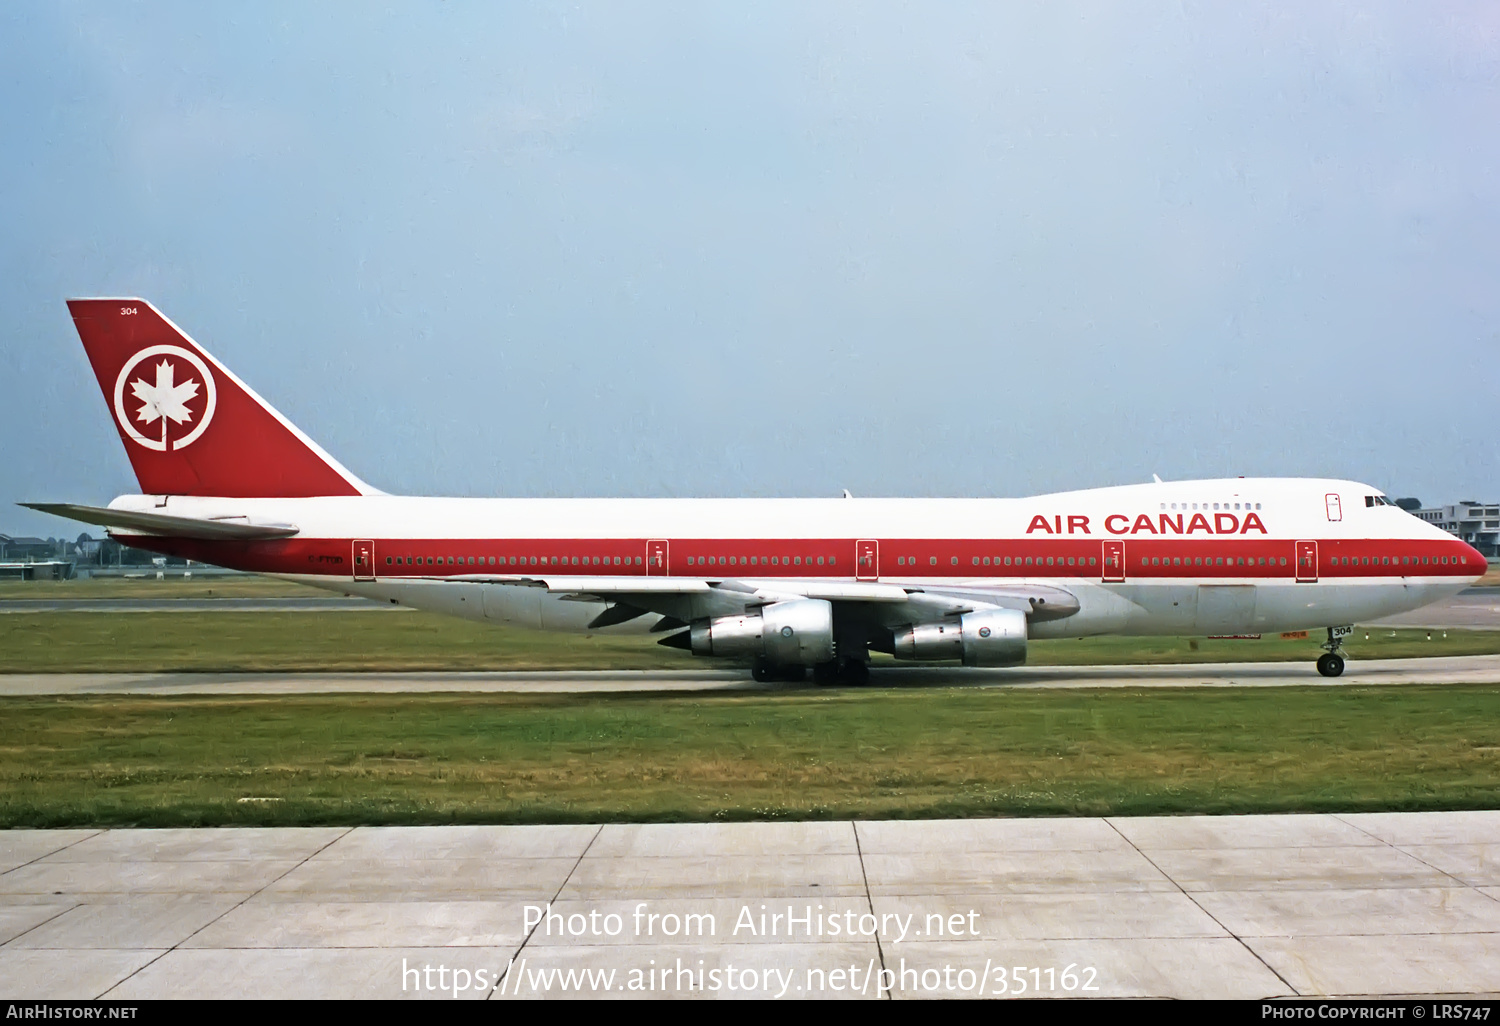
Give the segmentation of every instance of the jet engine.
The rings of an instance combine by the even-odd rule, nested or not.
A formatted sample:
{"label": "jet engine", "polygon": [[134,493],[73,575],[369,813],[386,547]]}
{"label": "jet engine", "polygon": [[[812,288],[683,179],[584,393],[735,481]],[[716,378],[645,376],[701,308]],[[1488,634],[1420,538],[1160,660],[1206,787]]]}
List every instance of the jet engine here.
{"label": "jet engine", "polygon": [[835,652],[832,605],[829,601],[818,599],[797,599],[766,605],[758,611],[700,621],[690,628],[691,651],[696,655],[762,657],[774,664],[787,666],[820,664],[833,659]]}
{"label": "jet engine", "polygon": [[959,659],[967,666],[992,667],[1019,665],[1026,661],[1027,625],[1025,612],[1008,609],[991,609],[964,614],[955,621],[909,625],[894,632],[894,656],[899,659],[920,660]]}

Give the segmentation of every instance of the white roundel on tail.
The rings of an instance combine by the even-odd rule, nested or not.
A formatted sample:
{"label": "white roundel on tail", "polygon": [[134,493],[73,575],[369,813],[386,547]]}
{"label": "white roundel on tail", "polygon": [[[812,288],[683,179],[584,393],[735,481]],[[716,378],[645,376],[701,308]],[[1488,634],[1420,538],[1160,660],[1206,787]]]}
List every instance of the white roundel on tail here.
{"label": "white roundel on tail", "polygon": [[181,449],[198,439],[211,421],[216,405],[214,378],[205,362],[197,355],[179,346],[162,344],[144,348],[125,363],[115,384],[113,409],[119,425],[127,436],[144,447],[157,451]]}

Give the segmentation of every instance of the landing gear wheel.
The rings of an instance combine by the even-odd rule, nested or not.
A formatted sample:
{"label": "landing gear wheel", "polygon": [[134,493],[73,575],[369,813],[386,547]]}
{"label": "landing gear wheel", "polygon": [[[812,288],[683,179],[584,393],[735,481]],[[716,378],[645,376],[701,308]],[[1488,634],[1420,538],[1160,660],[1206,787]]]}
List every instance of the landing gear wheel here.
{"label": "landing gear wheel", "polygon": [[1340,655],[1330,652],[1320,656],[1316,663],[1318,671],[1323,677],[1337,677],[1342,674],[1345,664],[1344,660]]}
{"label": "landing gear wheel", "polygon": [[839,665],[835,660],[816,664],[813,668],[814,681],[821,685],[827,685],[835,683],[839,677]]}
{"label": "landing gear wheel", "polygon": [[756,659],[752,664],[751,673],[754,680],[763,683],[774,681],[777,675],[776,670],[769,662],[763,659]]}
{"label": "landing gear wheel", "polygon": [[784,666],[780,668],[780,678],[784,681],[791,683],[796,683],[801,682],[805,679],[806,671],[806,667],[800,664]]}

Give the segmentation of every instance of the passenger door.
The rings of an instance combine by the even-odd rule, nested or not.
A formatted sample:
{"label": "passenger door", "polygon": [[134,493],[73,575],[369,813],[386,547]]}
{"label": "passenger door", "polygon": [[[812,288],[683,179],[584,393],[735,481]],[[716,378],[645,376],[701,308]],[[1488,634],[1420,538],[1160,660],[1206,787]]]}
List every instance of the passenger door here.
{"label": "passenger door", "polygon": [[373,540],[353,540],[352,548],[353,580],[375,580],[373,544]]}
{"label": "passenger door", "polygon": [[649,540],[647,544],[647,576],[667,576],[669,571],[669,546],[667,540]]}
{"label": "passenger door", "polygon": [[1300,583],[1315,583],[1318,579],[1318,547],[1316,541],[1304,540],[1295,542],[1296,580]]}
{"label": "passenger door", "polygon": [[1103,568],[1102,581],[1108,583],[1118,583],[1125,581],[1125,565],[1124,542],[1119,540],[1106,540],[1102,542]]}

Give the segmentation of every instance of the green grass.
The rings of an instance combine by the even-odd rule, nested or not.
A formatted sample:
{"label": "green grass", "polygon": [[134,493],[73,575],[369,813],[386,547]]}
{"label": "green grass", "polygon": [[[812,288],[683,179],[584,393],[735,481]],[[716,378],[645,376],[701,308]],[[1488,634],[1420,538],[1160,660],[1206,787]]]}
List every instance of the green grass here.
{"label": "green grass", "polygon": [[589,822],[1451,809],[1495,807],[1500,798],[1500,686],[1048,691],[993,689],[862,689],[745,694],[229,698],[83,697],[0,699],[0,826]]}
{"label": "green grass", "polygon": [[[656,645],[656,637],[553,634],[475,623],[425,612],[336,612],[54,613],[0,614],[0,666],[5,672],[342,671],[581,669],[701,669],[724,665]],[[1062,665],[1258,661],[1313,661],[1319,653],[1317,638],[1284,640],[1271,636],[1259,641],[1118,637],[1032,642],[1028,654],[1029,665]],[[1355,659],[1500,653],[1500,631],[1435,631],[1430,642],[1424,629],[1358,631],[1346,650]]]}
{"label": "green grass", "polygon": [[430,613],[378,610],[366,612],[49,613],[0,615],[0,663],[8,672],[477,670],[492,669],[649,669],[702,667],[704,662],[678,650],[657,646],[654,638],[552,634],[476,623]]}

